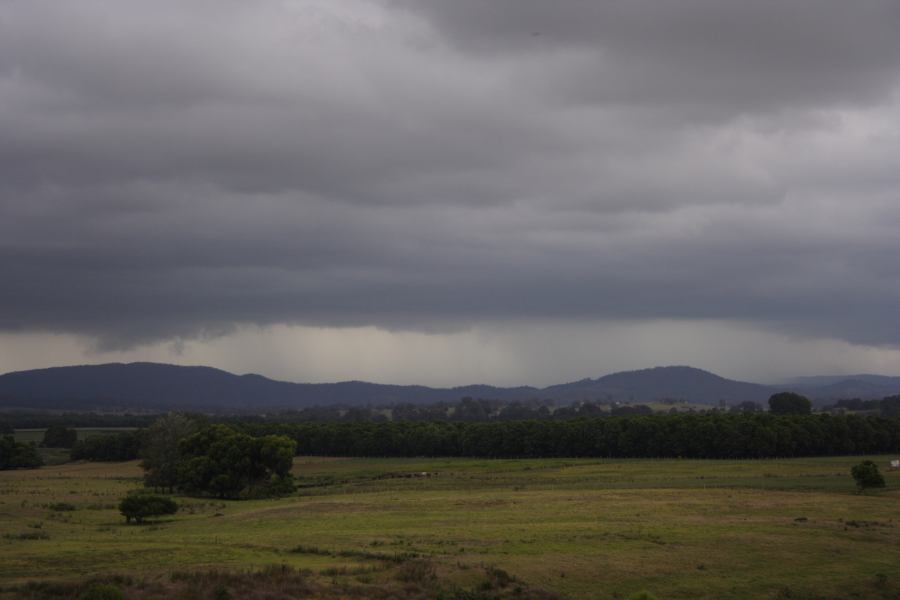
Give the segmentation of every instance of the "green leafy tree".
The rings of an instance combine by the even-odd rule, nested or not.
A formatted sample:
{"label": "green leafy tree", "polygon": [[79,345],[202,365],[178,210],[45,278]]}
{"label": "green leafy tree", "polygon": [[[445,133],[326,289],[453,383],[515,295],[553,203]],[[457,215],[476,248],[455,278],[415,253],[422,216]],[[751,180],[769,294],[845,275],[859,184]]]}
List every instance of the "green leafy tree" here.
{"label": "green leafy tree", "polygon": [[181,441],[188,438],[200,429],[200,424],[197,419],[181,413],[172,413],[155,421],[144,433],[141,453],[143,460],[141,465],[145,472],[144,479],[145,485],[149,487],[173,490],[178,483],[178,476],[179,464],[181,458],[180,445]]}
{"label": "green leafy tree", "polygon": [[18,442],[11,436],[2,436],[0,439],[0,470],[25,468],[26,469],[36,468],[43,465],[43,461],[36,447],[33,443],[22,443]]}
{"label": "green leafy tree", "polygon": [[811,413],[812,405],[809,399],[799,394],[791,392],[782,392],[773,395],[768,399],[769,410],[772,414],[783,415],[802,415]]}
{"label": "green leafy tree", "polygon": [[120,513],[126,518],[126,522],[130,523],[133,519],[138,524],[142,523],[145,519],[152,517],[175,514],[178,509],[177,503],[170,498],[163,496],[138,491],[129,494],[119,502],[119,507]]}
{"label": "green leafy tree", "polygon": [[56,425],[46,428],[41,446],[51,448],[72,448],[75,444],[77,440],[77,432],[73,429],[67,428],[60,425]]}
{"label": "green leafy tree", "polygon": [[851,474],[856,483],[857,487],[861,491],[868,488],[881,488],[885,487],[885,479],[879,471],[877,466],[872,460],[866,460],[859,464],[852,467]]}
{"label": "green leafy tree", "polygon": [[211,494],[223,498],[249,497],[266,495],[274,489],[282,492],[287,488],[293,489],[290,470],[297,443],[285,436],[271,435],[256,438],[225,425],[217,424],[205,428],[180,443],[180,457],[178,473],[178,485],[188,490]]}

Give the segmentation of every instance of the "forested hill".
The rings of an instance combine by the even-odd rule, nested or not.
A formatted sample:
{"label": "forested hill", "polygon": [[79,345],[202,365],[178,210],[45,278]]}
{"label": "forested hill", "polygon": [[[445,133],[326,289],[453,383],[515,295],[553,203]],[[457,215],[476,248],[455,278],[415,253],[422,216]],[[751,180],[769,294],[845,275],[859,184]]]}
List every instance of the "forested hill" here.
{"label": "forested hill", "polygon": [[384,385],[357,381],[317,384],[276,381],[256,374],[238,375],[214,368],[198,366],[181,366],[153,363],[110,364],[61,367],[15,372],[0,376],[0,407],[50,408],[76,410],[112,407],[158,410],[184,409],[209,411],[238,410],[284,409],[326,405],[381,405],[403,403],[455,402],[466,396],[507,400],[539,397],[540,391],[531,387],[501,388],[484,385],[476,385],[454,388],[432,388],[421,386]]}
{"label": "forested hill", "polygon": [[[562,404],[584,400],[643,403],[669,399],[711,404],[751,401],[762,403],[774,392],[791,389],[825,400],[844,396],[837,393],[844,390],[865,391],[839,379],[823,378],[787,386],[774,387],[729,380],[699,369],[688,367],[663,367],[618,373],[539,389],[527,386],[507,388],[479,385],[450,388],[376,384],[357,381],[317,384],[276,381],[256,374],[238,375],[208,367],[190,367],[152,363],[111,364],[61,367],[17,372],[0,375],[0,407],[47,408],[69,410],[120,408],[152,410],[251,411],[300,408],[341,404],[348,406],[458,402],[462,397],[484,398],[506,401],[535,399],[552,400]],[[884,378],[876,382],[865,380],[872,393],[855,395],[861,397],[880,397],[900,393],[900,378]],[[863,381],[858,376],[851,381]]]}
{"label": "forested hill", "polygon": [[551,386],[542,390],[542,394],[555,399],[575,401],[585,399],[602,399],[627,402],[644,402],[668,399],[681,399],[696,403],[713,404],[723,400],[730,404],[746,401],[763,402],[773,393],[773,388],[758,384],[729,380],[703,370],[684,366],[671,366],[615,373],[595,379],[588,379],[577,382]]}

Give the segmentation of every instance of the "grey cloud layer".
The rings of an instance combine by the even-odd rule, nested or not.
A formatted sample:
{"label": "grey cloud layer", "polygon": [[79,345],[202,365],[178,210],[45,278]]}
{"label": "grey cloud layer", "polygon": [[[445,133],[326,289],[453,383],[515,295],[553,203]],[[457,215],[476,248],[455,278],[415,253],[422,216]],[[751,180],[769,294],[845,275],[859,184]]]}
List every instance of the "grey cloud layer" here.
{"label": "grey cloud layer", "polygon": [[0,329],[65,331],[95,336],[108,346],[223,332],[240,323],[353,324],[431,330],[501,319],[718,318],[867,343],[900,344],[894,311],[900,303],[900,113],[900,15],[897,2],[500,2],[181,2],[0,0]]}

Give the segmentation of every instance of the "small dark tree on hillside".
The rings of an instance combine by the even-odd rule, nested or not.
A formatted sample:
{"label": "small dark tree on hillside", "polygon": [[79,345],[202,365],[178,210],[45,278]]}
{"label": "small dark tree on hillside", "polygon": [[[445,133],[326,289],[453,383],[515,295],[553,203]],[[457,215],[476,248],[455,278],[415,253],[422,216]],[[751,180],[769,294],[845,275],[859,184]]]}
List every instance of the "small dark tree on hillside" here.
{"label": "small dark tree on hillside", "polygon": [[70,429],[59,425],[54,425],[45,430],[44,437],[41,446],[51,448],[72,448],[75,444],[77,440],[77,433],[74,429]]}
{"label": "small dark tree on hillside", "polygon": [[810,414],[812,407],[810,400],[804,396],[791,392],[781,392],[771,396],[768,401],[769,409],[772,414],[785,415],[795,415]]}
{"label": "small dark tree on hillside", "polygon": [[885,487],[885,479],[879,471],[877,466],[872,460],[867,460],[851,468],[851,474],[854,479],[859,490],[862,491],[868,488],[881,488]]}
{"label": "small dark tree on hillside", "polygon": [[174,500],[167,497],[138,491],[131,493],[121,500],[119,506],[120,513],[126,518],[126,522],[130,523],[134,519],[136,523],[141,524],[146,519],[151,517],[176,514],[178,507]]}

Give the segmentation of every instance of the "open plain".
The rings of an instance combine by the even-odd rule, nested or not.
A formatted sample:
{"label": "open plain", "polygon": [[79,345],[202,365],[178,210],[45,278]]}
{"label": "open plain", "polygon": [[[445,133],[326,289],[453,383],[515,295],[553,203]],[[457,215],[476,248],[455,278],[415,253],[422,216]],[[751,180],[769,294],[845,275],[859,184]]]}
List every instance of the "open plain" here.
{"label": "open plain", "polygon": [[[274,565],[298,570],[332,587],[371,583],[396,576],[397,564],[427,561],[427,576],[440,581],[443,590],[479,590],[488,599],[491,591],[539,590],[566,598],[626,598],[644,589],[660,598],[843,598],[896,597],[900,586],[900,473],[886,472],[888,489],[875,493],[857,494],[848,471],[861,457],[745,461],[655,460],[574,460],[366,459],[299,457],[293,468],[301,487],[296,495],[282,499],[235,501],[181,497],[178,515],[141,526],[127,525],[116,509],[119,498],[142,484],[139,463],[72,463],[28,471],[0,471],[0,597],[52,594],[52,583],[78,582],[90,577],[126,576],[143,582],[169,581],[177,571],[258,571]],[[881,465],[887,457],[873,457]]]}

